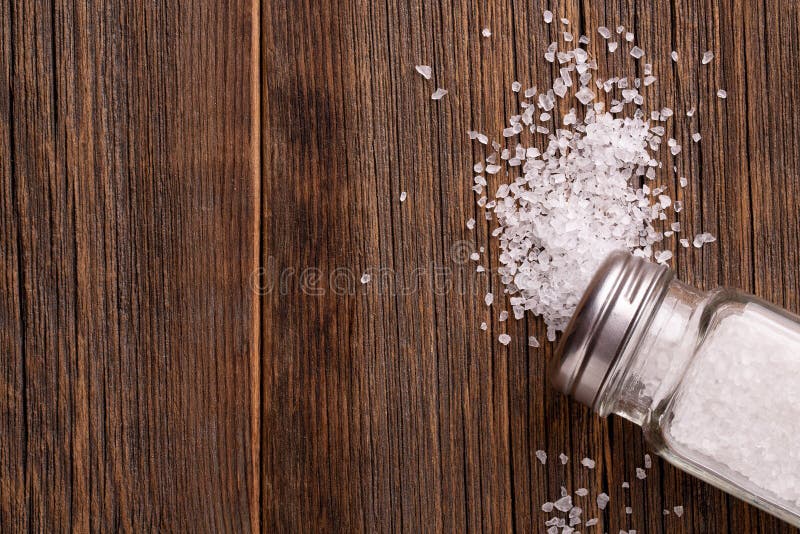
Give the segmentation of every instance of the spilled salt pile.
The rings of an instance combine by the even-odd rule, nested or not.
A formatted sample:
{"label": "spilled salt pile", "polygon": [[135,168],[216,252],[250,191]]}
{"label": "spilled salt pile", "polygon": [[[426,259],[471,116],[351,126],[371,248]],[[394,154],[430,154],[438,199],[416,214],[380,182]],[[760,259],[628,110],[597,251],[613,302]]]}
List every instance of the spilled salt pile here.
{"label": "spilled salt pile", "polygon": [[[609,252],[622,249],[662,264],[671,260],[673,245],[661,243],[666,238],[679,239],[680,225],[672,221],[684,204],[673,200],[665,187],[648,186],[662,166],[659,151],[675,158],[683,147],[672,137],[661,143],[666,132],[665,123],[675,115],[669,106],[645,114],[643,90],[657,81],[651,64],[643,64],[644,78],[623,76],[599,77],[597,60],[581,45],[590,41],[584,35],[574,47],[570,35],[563,50],[556,41],[545,48],[544,59],[559,66],[551,87],[538,91],[533,87],[525,91],[519,113],[510,117],[508,126],[502,132],[507,148],[476,131],[468,132],[470,138],[494,149],[484,161],[476,163],[473,189],[478,196],[478,205],[494,216],[498,224],[491,235],[499,238],[499,274],[516,319],[522,318],[527,310],[544,319],[549,340],[566,327],[593,273]],[[518,175],[509,183],[501,184],[492,197],[485,192],[489,177],[505,171]],[[641,62],[647,51],[633,44],[634,35],[617,26],[629,55]],[[525,144],[520,137],[528,132],[548,135],[545,147]],[[715,241],[709,233],[703,233],[691,241],[695,247]],[[559,117],[559,101],[573,102],[575,106]],[[612,37],[611,30],[603,26],[596,30],[603,40]],[[552,23],[554,14],[544,11],[544,22]],[[523,85],[514,81],[513,91],[518,93]],[[544,126],[552,120],[554,127]]]}

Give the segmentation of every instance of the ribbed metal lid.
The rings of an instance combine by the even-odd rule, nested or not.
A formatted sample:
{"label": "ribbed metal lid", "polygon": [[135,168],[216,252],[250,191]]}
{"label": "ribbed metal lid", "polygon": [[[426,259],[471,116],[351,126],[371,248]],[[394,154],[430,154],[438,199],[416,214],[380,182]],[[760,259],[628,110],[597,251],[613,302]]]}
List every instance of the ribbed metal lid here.
{"label": "ribbed metal lid", "polygon": [[589,407],[594,407],[599,393],[613,364],[626,345],[636,324],[649,314],[660,300],[673,274],[667,267],[648,262],[623,251],[618,251],[611,254],[599,268],[587,288],[557,349],[558,358],[551,369],[551,379],[554,387]]}

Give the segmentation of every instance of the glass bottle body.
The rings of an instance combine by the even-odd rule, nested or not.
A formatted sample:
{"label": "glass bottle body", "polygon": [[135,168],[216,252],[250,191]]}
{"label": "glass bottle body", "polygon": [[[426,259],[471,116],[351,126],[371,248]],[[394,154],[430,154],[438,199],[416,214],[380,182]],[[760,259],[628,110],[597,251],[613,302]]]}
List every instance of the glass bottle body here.
{"label": "glass bottle body", "polygon": [[646,437],[656,453],[680,468],[800,527],[800,319],[754,297],[730,290],[719,290],[709,293],[700,292],[673,279],[664,291],[663,297],[646,318],[637,324],[610,369],[598,393],[595,408],[600,415],[618,414],[643,427]]}

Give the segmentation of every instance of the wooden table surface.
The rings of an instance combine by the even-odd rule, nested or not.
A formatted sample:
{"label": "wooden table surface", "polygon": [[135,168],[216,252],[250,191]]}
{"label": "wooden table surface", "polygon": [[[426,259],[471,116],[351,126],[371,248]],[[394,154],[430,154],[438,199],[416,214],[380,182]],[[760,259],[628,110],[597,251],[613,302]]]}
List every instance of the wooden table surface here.
{"label": "wooden table surface", "polygon": [[[488,288],[500,295],[497,279],[476,274],[463,255],[483,245],[496,268],[497,246],[481,216],[473,233],[463,223],[478,214],[470,188],[473,162],[485,155],[464,133],[474,128],[497,137],[517,102],[510,83],[549,85],[554,69],[540,55],[561,28],[542,22],[544,7],[570,19],[576,35],[587,29],[602,70],[631,72],[631,57],[604,53],[595,27],[623,25],[632,30],[659,78],[645,106],[671,105],[678,111],[668,130],[685,147],[676,164],[690,185],[681,190],[667,168],[658,177],[687,204],[679,219],[689,232],[711,231],[719,241],[700,250],[675,248],[677,272],[698,287],[737,286],[800,313],[800,115],[795,108],[800,67],[800,11],[793,0],[554,1],[278,0],[231,2],[9,0],[0,11],[0,531],[511,531],[544,532],[541,503],[559,497],[559,486],[588,488],[584,517],[599,516],[601,524],[584,532],[784,533],[797,531],[657,460],[644,482],[634,478],[647,450],[639,429],[615,417],[605,421],[550,389],[545,371],[553,348],[529,349],[526,335],[545,335],[539,320],[497,322],[504,297],[491,312],[481,303]],[[432,64],[435,78],[428,83],[413,71],[416,63]],[[599,514],[593,499],[600,490],[612,496],[608,508]],[[705,48],[717,53],[711,65],[696,67]],[[436,85],[450,90],[440,103],[429,100]],[[598,460],[594,471],[579,466],[584,455]],[[502,330],[513,337],[507,348],[495,341]],[[545,467],[535,459],[537,448],[551,455]],[[683,504],[683,518],[661,512]],[[687,138],[697,128],[704,138],[696,146]],[[699,110],[691,121],[681,114],[692,105]],[[562,450],[571,457],[564,467],[555,458]],[[365,270],[373,272],[372,283],[358,283]],[[673,48],[683,59],[674,65],[668,58]]]}

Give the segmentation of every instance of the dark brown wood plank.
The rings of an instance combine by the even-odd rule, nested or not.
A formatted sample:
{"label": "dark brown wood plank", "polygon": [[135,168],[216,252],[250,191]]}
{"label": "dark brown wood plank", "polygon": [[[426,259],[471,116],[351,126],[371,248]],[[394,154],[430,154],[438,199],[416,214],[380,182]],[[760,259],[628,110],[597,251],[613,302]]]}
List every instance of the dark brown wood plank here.
{"label": "dark brown wood plank", "polygon": [[11,127],[9,137],[0,137],[3,167],[3,302],[3,358],[2,483],[0,529],[41,531],[258,530],[258,420],[257,297],[248,284],[257,265],[258,199],[257,90],[256,4],[173,3],[31,2],[19,0],[3,6],[4,51],[3,124]]}
{"label": "dark brown wood plank", "polygon": [[[486,247],[488,267],[496,268],[497,246],[469,188],[473,163],[487,154],[465,137],[468,128],[498,135],[519,98],[509,90],[514,79],[526,86],[550,84],[556,71],[540,57],[549,41],[560,39],[560,23],[543,24],[540,7],[524,2],[428,2],[416,1],[295,3],[278,0],[266,3],[263,15],[264,195],[263,234],[263,448],[264,526],[282,530],[304,527],[379,530],[542,530],[541,503],[558,498],[560,486],[589,488],[584,517],[601,517],[598,531],[681,532],[796,532],[788,526],[656,459],[644,482],[634,476],[647,450],[640,429],[619,419],[604,420],[550,390],[545,374],[554,347],[525,348],[527,334],[544,339],[544,326],[537,320],[498,322],[496,313],[505,306],[497,280],[474,273],[474,264],[462,261],[463,253]],[[781,16],[781,3],[662,2],[645,9],[636,2],[585,2],[566,0],[543,5],[572,20],[573,34],[587,33],[605,76],[652,64],[660,82],[645,92],[648,108],[674,107],[668,131],[685,149],[676,159],[666,156],[658,180],[687,205],[680,215],[684,237],[710,230],[719,242],[700,251],[672,245],[680,278],[705,289],[732,284],[797,311],[797,295],[798,119],[791,109],[791,92],[770,93],[770,76],[793,79],[798,66],[798,9],[793,5]],[[624,46],[610,55],[595,29],[625,25],[648,54],[637,67]],[[433,65],[434,79],[427,83],[413,71],[415,63]],[[593,497],[602,490],[612,496],[607,511],[598,511]],[[386,270],[364,286],[357,279],[371,268]],[[440,103],[429,100],[437,85],[451,91]],[[713,63],[700,67],[700,55],[709,48],[717,53]],[[499,298],[491,311],[481,301],[489,289]],[[502,331],[514,338],[508,349],[495,342]],[[594,471],[579,466],[584,455],[598,460]],[[686,507],[683,518],[661,513],[678,505]],[[542,467],[533,454],[544,449],[551,459]],[[469,216],[478,219],[476,233],[464,229]],[[508,178],[499,174],[489,180],[494,188]],[[561,451],[571,456],[565,467],[556,460]],[[491,39],[479,37],[483,26],[493,30]],[[717,99],[717,88],[728,90],[728,100]],[[704,138],[696,145],[689,136],[697,130]],[[678,187],[680,175],[690,179],[687,189]],[[681,55],[677,64],[668,57],[673,49]],[[490,325],[487,333],[477,327],[484,320]]]}

